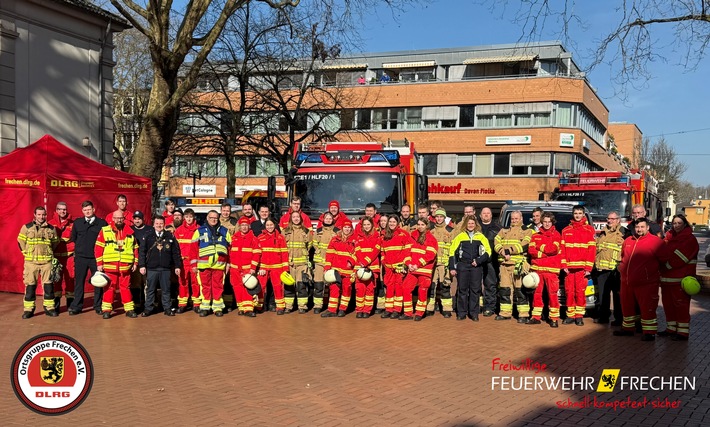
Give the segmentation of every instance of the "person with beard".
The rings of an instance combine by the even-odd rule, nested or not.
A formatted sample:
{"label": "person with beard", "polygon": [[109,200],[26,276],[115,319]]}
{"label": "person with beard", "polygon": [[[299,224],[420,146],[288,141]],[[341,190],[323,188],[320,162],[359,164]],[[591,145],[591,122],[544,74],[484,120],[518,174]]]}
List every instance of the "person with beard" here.
{"label": "person with beard", "polygon": [[[498,257],[493,256],[484,264],[483,295],[483,317],[493,316],[495,312],[497,300],[497,291],[499,280],[499,268]],[[495,245],[495,238],[502,228],[498,223],[494,222],[491,208],[485,207],[481,211],[481,231],[488,240],[492,249]]]}
{"label": "person with beard", "polygon": [[178,277],[183,263],[182,262],[179,245],[171,232],[165,229],[165,221],[163,217],[155,217],[153,223],[154,232],[147,234],[139,248],[139,266],[141,274],[146,275],[146,307],[141,316],[146,317],[151,316],[154,299],[158,284],[160,285],[163,311],[166,316],[174,316],[171,306],[171,270]]}
{"label": "person with beard", "polygon": [[437,242],[438,251],[437,256],[437,262],[432,276],[431,277],[432,281],[429,290],[429,298],[426,310],[428,315],[433,315],[436,310],[436,305],[437,299],[440,301],[442,314],[446,319],[452,317],[453,305],[451,290],[451,276],[448,268],[450,244],[455,235],[453,235],[453,228],[445,223],[446,213],[442,208],[436,211],[434,216],[435,220],[431,233]]}
{"label": "person with beard", "polygon": [[314,248],[313,263],[313,278],[314,282],[313,297],[313,310],[314,314],[320,314],[323,308],[325,292],[324,271],[325,260],[328,246],[336,231],[334,223],[334,217],[330,212],[326,212],[321,216],[320,225],[313,235],[312,247]]}
{"label": "person with beard", "polygon": [[[95,256],[98,270],[109,276],[111,282],[104,289],[101,307],[103,319],[110,319],[113,308],[114,296],[115,291],[119,291],[126,317],[137,318],[130,288],[130,273],[136,270],[138,262],[138,246],[132,229],[126,225],[122,210],[118,210],[113,213],[111,224],[103,227],[99,233],[95,245]],[[147,311],[151,307],[146,307]]]}
{"label": "person with beard", "polygon": [[352,282],[353,268],[355,264],[355,258],[354,256],[356,239],[353,230],[352,222],[349,219],[342,222],[343,228],[334,235],[328,246],[326,254],[326,260],[324,271],[333,270],[337,271],[340,275],[340,282],[330,283],[330,293],[327,311],[322,312],[321,317],[345,317],[352,293]]}
{"label": "person with beard", "polygon": [[181,255],[182,263],[178,277],[178,304],[177,313],[181,314],[187,311],[188,300],[191,294],[191,300],[194,312],[199,314],[199,308],[201,301],[200,287],[197,278],[197,274],[193,270],[191,265],[190,254],[192,242],[192,238],[199,227],[195,220],[195,215],[193,210],[189,208],[184,211],[184,220],[182,224],[176,228],[174,235],[179,245]]}
{"label": "person with beard", "polygon": [[250,317],[255,317],[254,306],[254,299],[245,286],[243,279],[246,274],[254,275],[258,267],[261,256],[261,249],[257,240],[250,228],[250,219],[243,215],[238,221],[237,232],[232,238],[232,242],[230,252],[230,280],[234,285],[235,295],[237,302],[238,314]]}
{"label": "person with beard", "polygon": [[481,232],[475,216],[466,216],[464,220],[465,228],[451,240],[448,266],[452,277],[456,277],[458,282],[456,311],[458,320],[465,320],[467,316],[473,321],[479,321],[481,284],[483,279],[483,266],[492,253],[488,240]]}
{"label": "person with beard", "polygon": [[405,261],[410,252],[412,240],[410,235],[399,226],[399,218],[395,215],[388,215],[387,226],[381,242],[382,263],[384,267],[384,283],[386,291],[385,300],[385,307],[386,311],[380,317],[385,318],[398,319],[403,307],[403,295],[404,291],[402,286],[404,277],[406,273]]}
{"label": "person with beard", "polygon": [[[137,309],[141,309],[145,310],[144,304],[145,302],[145,292],[146,276],[140,273],[138,269],[131,273],[131,283],[130,287],[133,300]],[[146,235],[154,231],[153,227],[144,223],[144,214],[140,211],[135,211],[133,214],[133,218],[131,227],[140,251],[140,247]]]}
{"label": "person with beard", "polygon": [[368,269],[373,273],[369,280],[365,281],[356,276],[355,280],[356,296],[356,318],[369,318],[372,312],[374,301],[375,286],[380,275],[380,237],[375,227],[373,218],[363,217],[360,221],[362,228],[362,236],[356,238],[355,251],[355,265],[359,268],[364,268]]}
{"label": "person with beard", "polygon": [[607,214],[607,224],[596,238],[596,247],[595,266],[592,272],[592,276],[596,293],[596,318],[593,323],[608,324],[611,313],[610,308],[613,299],[614,319],[611,326],[620,326],[623,318],[620,297],[620,277],[618,269],[618,265],[621,259],[621,250],[627,230],[620,225],[620,217],[617,211],[612,211]]}
{"label": "person with beard", "polygon": [[508,320],[512,319],[513,303],[517,306],[519,316],[517,322],[523,324],[528,323],[529,313],[529,303],[527,295],[521,290],[522,284],[522,277],[525,272],[527,261],[526,256],[532,234],[531,230],[523,229],[522,212],[515,211],[510,214],[511,223],[509,228],[504,228],[496,235],[494,249],[499,258],[500,272],[499,294],[500,298],[500,311],[495,320]]}
{"label": "person with beard", "polygon": [[[94,207],[92,201],[84,201],[82,204],[82,210],[83,218],[75,220],[71,235],[71,239],[75,244],[75,298],[68,311],[70,315],[76,315],[82,312],[84,300],[84,289],[87,277],[87,270],[93,275],[97,270],[97,261],[95,257],[95,244],[98,236],[103,227],[109,225],[102,219],[96,217]],[[103,288],[94,288],[94,311],[101,316],[102,313],[102,302]]]}
{"label": "person with beard", "polygon": [[193,235],[192,239],[190,255],[192,269],[197,274],[200,285],[200,291],[201,299],[199,317],[205,317],[209,315],[211,309],[216,317],[222,317],[225,304],[222,298],[224,287],[225,277],[229,272],[229,250],[231,242],[231,233],[223,226],[219,224],[220,219],[219,214],[216,210],[210,210],[207,215],[207,224],[197,229]]}
{"label": "person with beard", "polygon": [[53,285],[50,278],[52,269],[53,252],[59,241],[57,230],[46,221],[47,213],[45,207],[39,206],[34,209],[34,216],[33,221],[21,227],[17,240],[22,254],[24,258],[23,281],[25,285],[25,295],[23,303],[23,320],[33,317],[35,308],[37,281],[41,278],[44,293],[43,306],[46,315],[52,317],[58,316],[55,306]]}
{"label": "person with beard", "polygon": [[406,204],[400,209],[401,226],[405,231],[410,232],[416,228],[417,220],[411,216],[411,208]]}
{"label": "person with beard", "polygon": [[[437,240],[429,230],[430,226],[428,219],[421,218],[417,222],[416,229],[411,234],[412,241],[409,253],[406,258],[406,267],[408,272],[403,282],[403,297],[404,315],[400,316],[399,320],[409,320],[413,318],[416,322],[422,320],[427,308],[427,297],[429,293],[429,288],[432,284],[432,275],[434,266],[437,261],[439,250]],[[415,288],[418,288],[418,294],[415,315],[412,304],[412,296]],[[435,212],[440,215],[442,210],[440,209]]]}
{"label": "person with beard", "polygon": [[567,308],[567,317],[562,324],[575,324],[580,327],[584,325],[583,319],[586,307],[586,301],[585,292],[588,280],[594,265],[596,252],[595,231],[593,226],[589,225],[584,211],[584,207],[576,204],[573,208],[573,218],[568,226],[563,229],[562,234],[561,249],[562,259],[561,266],[566,273],[565,282],[565,289]]}
{"label": "person with beard", "polygon": [[555,222],[554,214],[545,211],[540,218],[541,230],[532,236],[528,251],[532,262],[531,270],[539,275],[540,281],[534,291],[532,317],[528,324],[542,324],[541,319],[544,306],[543,301],[543,289],[547,290],[549,309],[550,327],[557,328],[560,314],[560,307],[558,295],[559,287],[559,276],[561,264],[561,236],[554,226]]}
{"label": "person with beard", "polygon": [[680,285],[683,278],[689,276],[695,277],[697,258],[699,251],[699,244],[692,232],[692,228],[684,215],[678,214],[672,217],[672,229],[666,233],[664,241],[670,258],[661,268],[661,287],[663,306],[666,317],[667,327],[666,331],[658,332],[659,337],[669,335],[674,341],[687,341],[689,336],[690,314],[690,296],[684,291]]}
{"label": "person with beard", "polygon": [[287,226],[283,231],[283,235],[286,241],[288,250],[289,266],[289,271],[291,275],[296,281],[295,286],[287,286],[284,288],[285,304],[286,304],[285,313],[290,313],[293,309],[295,301],[299,314],[306,314],[308,306],[308,285],[311,275],[309,265],[309,254],[313,237],[312,229],[308,229],[303,225],[301,215],[297,212],[293,212]]}
{"label": "person with beard", "polygon": [[71,240],[71,233],[73,226],[73,219],[68,212],[68,208],[66,202],[58,202],[56,206],[55,213],[52,219],[47,222],[56,228],[59,239],[58,244],[54,252],[54,256],[62,266],[62,275],[61,279],[53,284],[54,292],[54,309],[59,312],[63,288],[66,299],[67,309],[71,306],[74,298],[74,248],[75,244]]}
{"label": "person with beard", "polygon": [[[365,207],[365,216],[373,219],[375,224],[380,224],[383,218],[388,218],[385,216],[381,216],[377,211],[376,205],[372,203],[367,203]],[[358,223],[355,228],[355,232],[356,236],[360,237],[362,236],[362,232],[360,224]],[[386,221],[385,223],[385,227],[380,227],[380,230],[384,230],[386,226]]]}
{"label": "person with beard", "polygon": [[275,301],[277,315],[283,315],[285,311],[284,287],[280,277],[281,274],[288,271],[288,251],[285,239],[277,230],[277,226],[276,221],[272,218],[268,218],[264,224],[264,229],[261,234],[257,237],[262,253],[258,273],[258,278],[261,285],[261,291],[258,296],[258,300],[257,307],[263,307],[264,296],[267,291],[267,282],[271,283],[273,293]]}
{"label": "person with beard", "polygon": [[252,204],[249,202],[247,202],[242,205],[242,215],[240,219],[245,217],[249,224],[253,223],[253,222],[257,221],[257,217],[254,215],[253,208]]}
{"label": "person with beard", "polygon": [[[236,233],[237,221],[232,215],[232,205],[226,202],[221,205],[219,222],[222,227],[226,228],[230,235],[231,236]],[[234,292],[229,275],[225,275],[225,279],[222,292],[223,302],[225,306],[224,311],[225,313],[230,311],[235,303]]]}
{"label": "person with beard", "polygon": [[178,207],[173,213],[173,220],[171,224],[165,226],[165,230],[170,232],[170,233],[174,235],[175,231],[183,222],[184,218],[182,209]]}

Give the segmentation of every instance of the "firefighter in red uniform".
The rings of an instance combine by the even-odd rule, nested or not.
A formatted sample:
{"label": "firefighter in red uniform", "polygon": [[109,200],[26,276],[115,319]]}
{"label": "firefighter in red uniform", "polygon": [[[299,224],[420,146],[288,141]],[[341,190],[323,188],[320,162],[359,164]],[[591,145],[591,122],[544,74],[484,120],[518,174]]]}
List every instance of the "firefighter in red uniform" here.
{"label": "firefighter in red uniform", "polygon": [[[120,194],[116,197],[115,201],[119,211],[123,214],[124,220],[126,224],[132,224],[132,213],[127,208],[128,203],[127,198],[124,194]],[[105,219],[108,224],[111,224],[114,213],[112,212],[107,215]]]}
{"label": "firefighter in red uniform", "polygon": [[672,229],[666,233],[664,240],[670,257],[666,264],[661,267],[661,286],[663,306],[666,317],[667,330],[657,335],[671,335],[673,340],[684,341],[688,339],[690,318],[690,296],[681,288],[680,283],[685,276],[696,276],[696,266],[699,249],[698,241],[692,233],[692,228],[683,214],[676,214],[672,220]]}
{"label": "firefighter in red uniform", "polygon": [[356,294],[356,318],[369,318],[372,312],[374,300],[375,285],[380,274],[380,236],[375,227],[374,220],[368,217],[362,217],[359,223],[362,231],[362,236],[356,238],[355,253],[355,262],[356,268],[367,268],[372,272],[372,276],[368,281],[364,281],[356,276],[355,282]]}
{"label": "firefighter in red uniform", "polygon": [[284,289],[280,276],[283,272],[288,272],[288,252],[285,238],[276,229],[276,223],[271,217],[265,221],[265,230],[257,237],[261,253],[261,259],[258,272],[258,278],[262,289],[258,296],[258,307],[262,307],[265,293],[267,288],[267,284],[270,280],[276,304],[276,311],[277,315],[283,315],[285,311]]}
{"label": "firefighter in red uniform", "polygon": [[541,218],[541,230],[533,235],[528,250],[532,263],[531,270],[539,275],[540,281],[534,292],[533,301],[532,319],[527,323],[532,324],[542,324],[541,320],[543,308],[543,289],[547,290],[549,309],[550,327],[557,328],[560,314],[560,305],[558,296],[559,286],[559,275],[561,263],[560,247],[561,243],[561,236],[554,226],[555,222],[554,214],[545,211]]}
{"label": "firefighter in red uniform", "polygon": [[188,298],[192,295],[191,298],[194,312],[199,314],[199,306],[201,302],[200,290],[196,272],[193,271],[190,259],[192,239],[199,225],[195,222],[195,215],[193,210],[189,208],[184,211],[183,218],[183,223],[175,229],[174,235],[179,244],[181,256],[183,264],[180,268],[180,272],[178,290],[178,314],[184,313],[187,309]]}
{"label": "firefighter in red uniform", "polygon": [[237,302],[238,314],[250,317],[255,317],[254,308],[254,299],[243,283],[243,276],[247,274],[255,274],[258,267],[261,255],[261,250],[257,239],[251,230],[250,225],[250,218],[243,216],[238,221],[237,228],[237,232],[232,238],[230,253],[230,281],[233,285]]}
{"label": "firefighter in red uniform", "polygon": [[578,326],[584,326],[583,318],[585,313],[586,303],[585,291],[595,261],[596,251],[595,230],[587,221],[583,206],[578,205],[573,207],[573,218],[568,226],[564,228],[561,234],[562,239],[561,244],[561,268],[566,272],[565,283],[565,288],[567,308],[567,318],[562,322],[566,324],[574,323]]}
{"label": "firefighter in red uniform", "polygon": [[62,266],[62,277],[60,281],[54,283],[54,294],[55,310],[59,311],[62,294],[62,287],[64,287],[64,291],[68,308],[74,300],[74,243],[71,239],[71,233],[73,226],[73,219],[68,212],[66,202],[58,202],[54,216],[48,223],[55,227],[59,239],[59,243],[55,249],[54,255]]}
{"label": "firefighter in red uniform", "polygon": [[338,272],[341,280],[330,285],[330,293],[328,305],[328,309],[321,314],[321,317],[344,317],[352,295],[353,269],[356,261],[354,257],[356,238],[353,232],[352,222],[349,219],[342,222],[343,228],[336,233],[329,244],[326,254],[326,263],[323,270],[327,271],[332,269]]}
{"label": "firefighter in red uniform", "polygon": [[197,278],[200,285],[200,295],[201,299],[199,316],[207,317],[211,309],[217,317],[222,317],[225,304],[222,297],[224,289],[225,276],[229,274],[229,249],[231,242],[231,235],[227,229],[219,223],[220,219],[219,214],[216,210],[210,210],[207,215],[207,224],[197,229],[193,235],[190,253],[190,260],[193,271],[197,274]]}
{"label": "firefighter in red uniform", "polygon": [[[406,256],[406,265],[408,273],[403,282],[403,293],[404,315],[399,318],[401,320],[409,320],[413,318],[416,321],[420,321],[423,317],[426,311],[429,288],[432,282],[432,275],[434,266],[437,260],[438,248],[437,240],[429,230],[429,221],[424,218],[417,219],[416,230],[411,235],[412,240],[409,255]],[[418,286],[418,293],[416,309],[416,316],[413,312],[412,299],[413,290]]]}
{"label": "firefighter in red uniform", "polygon": [[113,214],[111,223],[100,230],[95,245],[95,256],[97,264],[97,270],[109,275],[110,283],[104,290],[101,308],[104,319],[109,319],[113,310],[114,292],[119,290],[126,317],[136,318],[130,287],[130,273],[136,270],[138,263],[138,245],[134,238],[133,231],[130,227],[126,226],[122,210],[117,210]]}
{"label": "firefighter in red uniform", "polygon": [[399,318],[403,305],[403,280],[406,272],[405,263],[406,259],[409,254],[412,240],[410,235],[399,226],[399,218],[395,215],[388,215],[387,226],[381,242],[382,263],[384,268],[384,283],[386,291],[385,300],[385,311],[381,317],[395,319]]}
{"label": "firefighter in red uniform", "polygon": [[[348,219],[346,214],[340,210],[340,203],[336,200],[332,200],[329,204],[328,212],[333,216],[335,227],[342,230],[343,222]],[[325,214],[321,214],[318,220],[317,228],[321,228],[323,222],[323,218]]]}
{"label": "firefighter in red uniform", "polygon": [[[643,333],[642,341],[654,341],[657,330],[657,321],[656,312],[659,298],[660,264],[665,263],[669,260],[668,248],[659,237],[650,233],[649,219],[645,218],[637,218],[635,222],[635,235],[625,239],[622,249],[622,258],[618,268],[621,275],[621,297],[623,317],[622,329],[614,332],[614,336],[634,336],[636,322],[640,319]],[[640,309],[640,315],[636,312],[637,305]]]}

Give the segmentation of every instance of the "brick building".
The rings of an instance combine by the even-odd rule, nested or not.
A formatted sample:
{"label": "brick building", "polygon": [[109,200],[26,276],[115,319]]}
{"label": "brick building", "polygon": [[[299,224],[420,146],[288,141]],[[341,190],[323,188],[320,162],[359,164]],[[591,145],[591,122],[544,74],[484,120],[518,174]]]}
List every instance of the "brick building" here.
{"label": "brick building", "polygon": [[[317,72],[300,76],[296,81],[307,80],[314,85],[337,87],[348,92],[351,102],[338,105],[327,125],[339,127],[338,140],[362,141],[364,137],[379,141],[406,138],[414,143],[420,158],[419,172],[428,175],[430,199],[441,199],[448,210],[454,213],[461,212],[465,203],[498,207],[509,199],[550,199],[556,186],[558,173],[624,169],[623,157],[631,157],[631,144],[609,144],[609,111],[563,46],[556,42],[541,42],[521,48],[514,45],[497,45],[354,55],[326,61]],[[279,172],[269,157],[244,155],[237,163],[237,193],[265,185],[267,175]],[[166,194],[172,196],[190,196],[192,191],[190,174],[197,157],[178,153],[166,177]],[[208,162],[198,186],[198,193],[206,196],[225,197],[224,161],[199,155]],[[625,141],[641,135],[637,128],[619,125],[617,139]],[[304,127],[313,123],[310,110],[304,118]],[[183,114],[182,121],[195,120],[190,114]],[[229,76],[218,76],[222,82],[231,83]]]}

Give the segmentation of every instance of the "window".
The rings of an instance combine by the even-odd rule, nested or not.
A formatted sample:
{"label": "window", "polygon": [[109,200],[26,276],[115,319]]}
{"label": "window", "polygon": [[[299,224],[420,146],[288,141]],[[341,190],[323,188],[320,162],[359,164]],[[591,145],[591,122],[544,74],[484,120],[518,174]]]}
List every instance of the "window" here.
{"label": "window", "polygon": [[495,118],[495,127],[511,127],[513,123],[513,116],[510,114],[504,114],[506,115],[500,114],[502,115],[496,115]]}
{"label": "window", "polygon": [[341,122],[340,115],[336,112],[319,111],[321,112],[310,112],[307,114],[308,120],[308,129],[316,129],[332,133],[338,132],[341,127]]}
{"label": "window", "polygon": [[537,126],[550,126],[551,122],[551,113],[535,113],[534,116],[534,125]]}
{"label": "window", "polygon": [[575,127],[577,124],[576,110],[576,105],[567,103],[560,103],[556,105],[555,112],[555,125],[563,127]]}
{"label": "window", "polygon": [[494,154],[494,162],[493,175],[510,175],[510,155],[506,153],[507,154]]}
{"label": "window", "polygon": [[459,109],[459,127],[474,127],[475,121],[475,106],[461,106]]}
{"label": "window", "polygon": [[425,175],[437,175],[437,167],[438,155],[432,155],[428,154],[426,155],[422,155],[422,173]]}
{"label": "window", "polygon": [[560,153],[554,153],[554,174],[557,174],[561,172],[571,172],[572,168],[572,154]]}
{"label": "window", "polygon": [[491,165],[492,155],[486,154],[488,155],[475,155],[475,176],[491,176],[492,172]]}
{"label": "window", "polygon": [[214,114],[206,111],[204,114],[191,113],[187,114],[181,114],[179,118],[177,132],[180,134],[186,134],[205,135],[216,134],[220,128],[220,119],[218,114]]}
{"label": "window", "polygon": [[491,115],[479,115],[477,118],[477,127],[484,128],[489,128],[494,127],[495,123],[495,116]]}
{"label": "window", "polygon": [[356,111],[349,109],[340,111],[340,116],[341,128],[344,130],[350,130],[355,129],[355,121]]}
{"label": "window", "polygon": [[515,118],[515,126],[518,127],[528,127],[532,125],[532,116],[528,115],[516,115]]}
{"label": "window", "polygon": [[473,155],[457,155],[457,175],[473,175]]}
{"label": "window", "polygon": [[372,130],[384,130],[388,129],[387,124],[388,113],[387,109],[373,109],[372,112]]}
{"label": "window", "polygon": [[371,118],[372,110],[368,109],[360,109],[356,111],[356,121],[355,128],[361,130],[366,129],[370,129],[372,123]]}
{"label": "window", "polygon": [[511,170],[513,175],[547,175],[549,170],[550,157],[550,153],[511,153]]}
{"label": "window", "polygon": [[696,214],[699,215],[703,215],[703,210],[705,209],[701,208],[696,208]]}
{"label": "window", "polygon": [[452,175],[456,173],[457,169],[457,154],[438,154],[437,170],[440,175]]}
{"label": "window", "polygon": [[422,113],[422,108],[406,108],[406,129],[421,129]]}
{"label": "window", "polygon": [[240,157],[236,159],[236,176],[271,176],[279,173],[279,167],[278,162],[270,158],[258,156],[251,156],[247,157]]}

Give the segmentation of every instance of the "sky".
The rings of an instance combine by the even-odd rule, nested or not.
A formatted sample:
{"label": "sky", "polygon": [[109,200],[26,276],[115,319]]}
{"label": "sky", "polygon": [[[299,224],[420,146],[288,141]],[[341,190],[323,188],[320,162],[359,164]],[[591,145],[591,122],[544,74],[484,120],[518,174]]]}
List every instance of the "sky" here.
{"label": "sky", "polygon": [[[667,59],[667,64],[661,61],[651,64],[652,79],[629,88],[625,100],[615,95],[619,89],[612,84],[611,69],[607,66],[600,66],[586,76],[610,111],[610,121],[635,123],[644,135],[654,142],[661,136],[675,149],[679,160],[687,166],[682,178],[698,186],[710,186],[710,175],[707,168],[710,161],[710,117],[707,106],[710,95],[710,86],[707,79],[710,74],[710,59],[704,58],[693,71],[677,65],[679,56],[668,47],[671,27],[657,27],[654,44]],[[364,40],[362,52],[378,52],[515,43],[521,39],[522,32],[518,26],[510,22],[510,13],[507,18],[501,17],[501,10],[494,12],[472,0],[430,0],[411,10],[394,14],[383,7],[368,15],[361,35]],[[586,21],[585,26],[573,26],[571,30],[574,46],[564,45],[572,53],[573,60],[584,69],[589,63],[589,50],[597,46],[598,41],[612,25],[609,12],[617,2],[606,0],[582,3],[578,12]],[[549,30],[536,37],[538,41],[559,39],[556,26],[549,23]]]}

